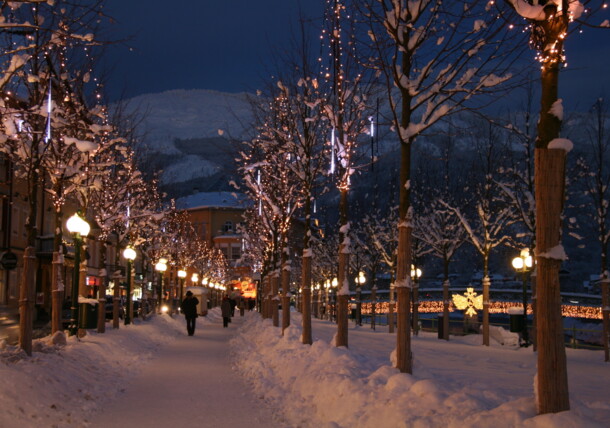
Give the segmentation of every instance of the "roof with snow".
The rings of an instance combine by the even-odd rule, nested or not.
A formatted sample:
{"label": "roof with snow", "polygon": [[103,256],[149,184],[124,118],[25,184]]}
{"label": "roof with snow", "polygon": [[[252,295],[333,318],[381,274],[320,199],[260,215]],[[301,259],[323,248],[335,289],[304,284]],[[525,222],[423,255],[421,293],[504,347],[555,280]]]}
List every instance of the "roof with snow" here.
{"label": "roof with snow", "polygon": [[233,192],[202,192],[180,198],[176,200],[176,207],[179,209],[190,210],[198,208],[223,208],[246,209],[251,205],[251,201],[247,198],[245,194]]}

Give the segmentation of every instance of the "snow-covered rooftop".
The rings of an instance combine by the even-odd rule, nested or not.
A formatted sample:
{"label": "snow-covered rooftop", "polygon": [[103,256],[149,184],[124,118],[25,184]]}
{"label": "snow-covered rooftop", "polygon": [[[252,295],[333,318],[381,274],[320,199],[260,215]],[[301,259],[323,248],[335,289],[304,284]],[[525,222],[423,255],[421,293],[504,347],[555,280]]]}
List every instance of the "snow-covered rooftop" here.
{"label": "snow-covered rooftop", "polygon": [[244,194],[235,192],[203,192],[176,199],[176,207],[179,209],[191,210],[197,208],[227,208],[246,209],[251,205],[251,201]]}

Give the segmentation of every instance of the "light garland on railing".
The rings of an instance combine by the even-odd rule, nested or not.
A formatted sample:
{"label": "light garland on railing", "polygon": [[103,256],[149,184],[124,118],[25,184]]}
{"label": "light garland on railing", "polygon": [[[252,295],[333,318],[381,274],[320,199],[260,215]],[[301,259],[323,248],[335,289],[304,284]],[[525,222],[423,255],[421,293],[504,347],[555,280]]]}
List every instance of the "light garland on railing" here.
{"label": "light garland on railing", "polygon": [[[562,305],[562,316],[567,317],[593,319],[602,319],[602,312],[601,307],[597,306]],[[443,313],[443,305],[442,301],[427,300],[419,301],[419,313]],[[517,307],[519,308],[523,307],[513,302],[490,302],[489,308],[489,312],[495,314],[504,313],[508,313],[509,308]],[[375,311],[377,314],[389,312],[389,301],[377,301]],[[372,312],[372,302],[362,302],[362,315],[370,315]],[[449,312],[455,312],[456,309],[452,302],[449,306]],[[532,307],[528,304],[528,314],[532,314]],[[398,310],[396,304],[395,312]]]}

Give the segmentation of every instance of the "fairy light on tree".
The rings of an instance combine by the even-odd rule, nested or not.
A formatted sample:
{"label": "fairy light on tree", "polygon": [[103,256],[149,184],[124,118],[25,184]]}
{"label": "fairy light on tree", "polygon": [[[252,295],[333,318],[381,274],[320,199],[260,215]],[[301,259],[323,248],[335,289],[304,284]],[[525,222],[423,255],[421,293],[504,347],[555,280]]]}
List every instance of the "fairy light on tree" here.
{"label": "fairy light on tree", "polygon": [[[333,178],[339,191],[339,248],[337,277],[339,284],[337,299],[338,330],[336,340],[336,346],[348,346],[347,328],[348,316],[349,283],[350,231],[350,223],[348,217],[348,195],[351,184],[351,176],[356,169],[355,148],[357,137],[367,124],[366,105],[367,95],[370,90],[364,83],[363,75],[357,71],[356,58],[353,51],[355,47],[354,38],[354,29],[346,26],[352,24],[353,20],[343,1],[339,0],[327,0],[325,16],[325,28],[322,33],[323,48],[328,51],[328,62],[324,64],[320,75],[328,85],[327,94],[328,102],[324,107],[324,112],[332,130],[330,134],[331,160],[331,168],[334,172]],[[343,46],[349,46],[350,51],[346,52]]]}

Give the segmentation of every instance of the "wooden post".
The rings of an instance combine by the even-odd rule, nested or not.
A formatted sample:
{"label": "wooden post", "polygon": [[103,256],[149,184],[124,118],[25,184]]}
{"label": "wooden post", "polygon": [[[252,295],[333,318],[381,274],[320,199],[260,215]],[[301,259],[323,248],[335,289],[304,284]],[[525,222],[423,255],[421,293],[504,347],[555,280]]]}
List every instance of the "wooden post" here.
{"label": "wooden post", "polygon": [[[113,290],[113,329],[118,329],[120,324],[119,316],[120,292],[120,272],[117,271],[113,276],[114,287]],[[158,274],[159,281],[162,281],[162,274]],[[160,283],[159,286],[160,294],[162,291],[162,287]],[[161,303],[159,303],[158,311],[162,310],[161,309]],[[161,302],[161,297],[158,301]]]}
{"label": "wooden post", "polygon": [[52,271],[52,308],[51,329],[51,333],[53,334],[63,329],[62,322],[62,298],[64,291],[64,283],[62,279],[63,255],[58,252],[53,252]]}
{"label": "wooden post", "polygon": [[451,302],[449,294],[450,294],[449,288],[450,284],[449,278],[443,282],[443,335],[442,339],[449,340],[449,307]]}
{"label": "wooden post", "polygon": [[609,343],[610,341],[610,296],[609,287],[610,279],[607,271],[603,273],[602,278],[601,284],[602,288],[602,308],[603,330],[603,341],[605,358],[604,361],[606,362],[610,361]]}
{"label": "wooden post", "polygon": [[284,330],[290,326],[290,272],[291,274],[290,268],[289,249],[287,246],[283,249],[282,256],[282,267],[281,276],[282,294],[281,298],[282,304],[282,335]]}
{"label": "wooden post", "polygon": [[397,368],[403,373],[412,373],[411,332],[410,323],[411,295],[409,274],[411,262],[411,227],[408,222],[402,219],[399,228],[398,257],[397,261],[396,280],[397,300],[398,306],[397,317],[397,348],[396,346]]}
{"label": "wooden post", "polygon": [[21,281],[20,289],[19,312],[20,316],[19,325],[20,332],[19,339],[19,347],[24,350],[28,356],[32,356],[33,319],[35,296],[35,279],[36,259],[34,247],[28,246],[24,252],[24,256],[23,271]]}
{"label": "wooden post", "polygon": [[279,291],[279,274],[277,270],[272,273],[271,280],[271,306],[272,312],[273,326],[279,327],[279,295],[278,297]]}
{"label": "wooden post", "polygon": [[305,249],[302,261],[302,344],[312,344],[311,312],[311,256],[305,253]]}
{"label": "wooden post", "polygon": [[490,346],[489,323],[489,319],[490,289],[490,281],[489,276],[485,275],[482,280],[483,296],[483,346]]}
{"label": "wooden post", "polygon": [[376,295],[377,289],[376,285],[374,285],[371,290],[371,329],[375,330],[376,326],[375,324],[376,322],[376,301],[377,297]]}

